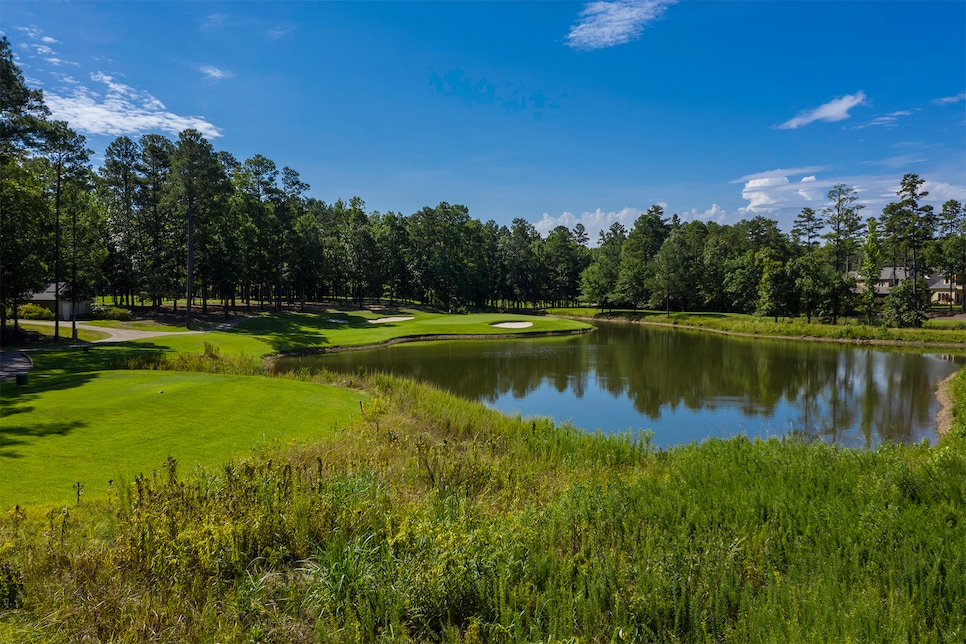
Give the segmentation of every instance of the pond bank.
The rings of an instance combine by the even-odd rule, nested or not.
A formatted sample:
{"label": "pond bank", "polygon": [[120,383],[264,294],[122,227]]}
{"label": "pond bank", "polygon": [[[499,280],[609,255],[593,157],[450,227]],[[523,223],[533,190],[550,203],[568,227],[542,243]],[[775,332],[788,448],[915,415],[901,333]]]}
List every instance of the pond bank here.
{"label": "pond bank", "polygon": [[556,317],[564,318],[592,323],[598,321],[645,325],[708,332],[739,337],[820,342],[825,342],[863,346],[889,346],[934,349],[957,349],[966,353],[966,345],[959,342],[933,342],[866,338],[842,338],[808,335],[786,335],[739,331],[696,325],[668,322],[661,322],[642,319],[633,320],[620,316],[609,317],[603,316],[588,317],[584,316],[571,316],[555,313]]}
{"label": "pond bank", "polygon": [[360,345],[324,347],[288,352],[282,352],[264,358],[269,366],[277,359],[346,352],[372,350],[405,343],[456,340],[496,340],[557,337],[586,334],[595,331],[595,327],[589,328],[557,331],[527,332],[492,334],[433,334],[406,336],[389,339],[383,342]]}

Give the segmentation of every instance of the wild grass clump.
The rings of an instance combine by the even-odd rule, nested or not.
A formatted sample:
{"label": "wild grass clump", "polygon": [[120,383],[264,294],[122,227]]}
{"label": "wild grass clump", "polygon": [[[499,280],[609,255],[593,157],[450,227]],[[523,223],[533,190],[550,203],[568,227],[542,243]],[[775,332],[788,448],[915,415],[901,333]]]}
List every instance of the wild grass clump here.
{"label": "wild grass clump", "polygon": [[111,369],[174,371],[180,371],[223,374],[228,375],[265,375],[266,367],[264,360],[246,355],[222,355],[218,347],[205,341],[203,354],[157,352],[122,358],[111,362]]}
{"label": "wild grass clump", "polygon": [[953,423],[949,433],[953,436],[966,441],[966,370],[962,369],[953,377],[949,392],[951,397],[954,402],[953,409]]}
{"label": "wild grass clump", "polygon": [[171,459],[154,475],[137,477],[108,502],[48,513],[29,509],[0,524],[0,576],[17,600],[0,609],[0,633],[44,633],[52,641],[402,641],[463,642],[595,641],[729,642],[766,641],[958,641],[966,637],[966,461],[962,439],[948,435],[938,447],[886,445],[874,451],[855,451],[791,440],[717,440],[661,451],[651,446],[648,435],[595,436],[545,420],[510,417],[409,380],[351,376],[369,394],[358,424],[334,439],[302,446],[271,446],[219,468],[183,473]]}

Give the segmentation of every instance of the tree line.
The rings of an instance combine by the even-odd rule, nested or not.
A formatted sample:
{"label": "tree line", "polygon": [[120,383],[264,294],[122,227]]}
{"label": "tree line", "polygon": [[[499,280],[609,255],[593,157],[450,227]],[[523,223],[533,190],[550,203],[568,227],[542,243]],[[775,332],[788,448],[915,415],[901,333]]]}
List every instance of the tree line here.
{"label": "tree line", "polygon": [[[861,219],[856,188],[837,184],[820,211],[804,208],[786,235],[773,220],[759,216],[730,225],[683,220],[654,205],[627,230],[620,222],[601,232],[594,248],[583,225],[556,227],[544,237],[524,218],[515,218],[509,226],[475,220],[464,205],[443,203],[409,214],[369,211],[360,197],[329,203],[307,196],[308,187],[297,171],[258,154],[244,161],[214,147],[198,130],[184,130],[175,141],[159,134],[117,138],[106,148],[103,166],[93,169],[85,138],[62,121],[51,120],[40,91],[27,88],[5,37],[0,42],[0,78],[2,97],[0,132],[0,291],[2,324],[31,293],[50,281],[67,285],[61,296],[77,301],[99,294],[112,296],[118,305],[159,307],[165,300],[187,297],[186,321],[196,305],[208,313],[210,302],[219,302],[227,316],[231,307],[272,308],[338,298],[362,306],[366,301],[419,302],[450,310],[574,305],[580,302],[597,306],[756,313],[773,316],[807,315],[832,321],[859,311],[897,325],[920,323],[928,292],[920,278],[935,268],[951,279],[966,272],[966,221],[961,203],[948,200],[936,214],[917,174],[904,175],[896,199],[876,218]],[[881,305],[870,289],[856,289],[856,274],[875,275],[886,265],[907,269],[912,278]]]}

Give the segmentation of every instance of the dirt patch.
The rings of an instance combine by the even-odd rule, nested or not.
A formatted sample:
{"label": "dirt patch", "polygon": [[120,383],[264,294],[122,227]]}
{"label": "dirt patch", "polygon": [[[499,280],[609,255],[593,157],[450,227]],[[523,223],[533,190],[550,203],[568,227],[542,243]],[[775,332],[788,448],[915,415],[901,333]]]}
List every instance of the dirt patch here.
{"label": "dirt patch", "polygon": [[941,405],[941,409],[937,415],[937,434],[943,435],[952,429],[954,417],[953,412],[955,401],[950,390],[951,388],[953,379],[959,374],[955,372],[940,382],[937,391],[937,398]]}

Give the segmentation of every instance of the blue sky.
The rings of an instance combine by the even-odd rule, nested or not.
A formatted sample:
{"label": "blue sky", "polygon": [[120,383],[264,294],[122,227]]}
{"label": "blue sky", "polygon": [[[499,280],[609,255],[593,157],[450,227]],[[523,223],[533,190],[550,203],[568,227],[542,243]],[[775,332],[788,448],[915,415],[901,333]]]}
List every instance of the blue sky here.
{"label": "blue sky", "polygon": [[555,225],[583,222],[592,234],[618,220],[630,227],[638,213],[659,202],[670,215],[731,223],[760,214],[778,220],[784,231],[804,205],[820,209],[832,184],[856,185],[867,214],[878,215],[906,171],[922,175],[933,203],[966,198],[966,2],[631,0],[589,2],[105,2],[6,2],[0,9],[0,29],[8,37],[29,84],[43,90],[54,115],[86,135],[98,164],[108,143],[117,136],[159,132],[175,138],[181,129],[194,126],[241,161],[257,153],[298,171],[314,197],[330,202],[359,195],[370,209],[408,214],[441,201],[466,204],[474,218],[505,223],[522,216],[546,233]]}

